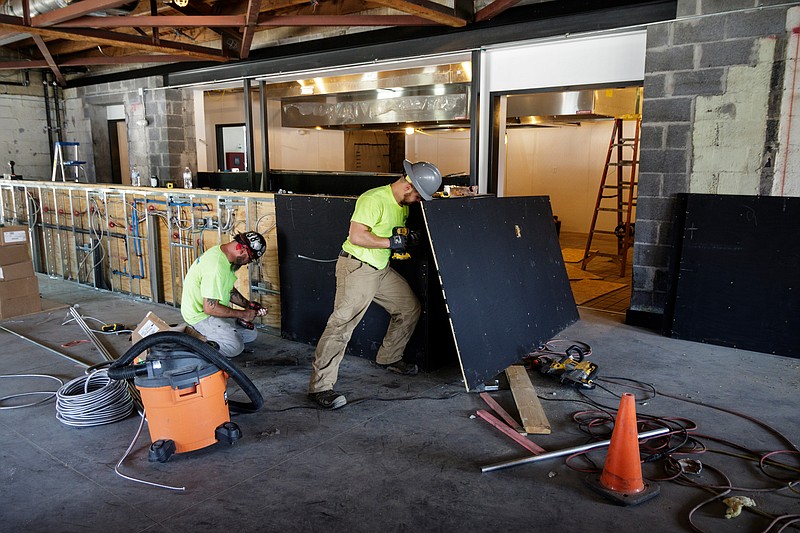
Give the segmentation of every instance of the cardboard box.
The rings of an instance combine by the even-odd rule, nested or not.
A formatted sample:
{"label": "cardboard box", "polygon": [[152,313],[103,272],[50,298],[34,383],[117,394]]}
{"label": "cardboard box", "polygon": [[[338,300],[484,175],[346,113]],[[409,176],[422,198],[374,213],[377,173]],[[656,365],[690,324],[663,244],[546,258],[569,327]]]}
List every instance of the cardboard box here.
{"label": "cardboard box", "polygon": [[0,281],[0,301],[5,300],[23,297],[39,298],[39,294],[38,279],[34,276],[10,281]]}
{"label": "cardboard box", "polygon": [[2,226],[0,229],[0,246],[3,246],[19,244],[28,244],[28,228],[24,226]]}
{"label": "cardboard box", "polygon": [[34,272],[32,262],[29,260],[26,261],[7,265],[0,266],[0,280],[8,281],[23,278],[31,277],[35,275]]}
{"label": "cardboard box", "polygon": [[20,244],[18,245],[11,245],[0,247],[0,266],[4,266],[27,261],[30,261],[29,249],[27,244]]}
{"label": "cardboard box", "polygon": [[[134,329],[131,335],[131,344],[135,344],[144,338],[154,333],[162,331],[173,331],[186,333],[205,342],[207,339],[193,328],[185,323],[178,324],[177,326],[171,326],[165,322],[152,312],[148,312],[145,317]],[[139,354],[134,358],[133,363],[138,364],[144,362],[149,349],[143,354]]]}
{"label": "cardboard box", "polygon": [[157,316],[152,312],[148,312],[145,317],[134,329],[131,335],[131,343],[133,344],[154,333],[161,331],[167,331],[184,332],[203,341],[207,341],[205,337],[184,322],[175,326],[171,326]]}
{"label": "cardboard box", "polygon": [[26,296],[4,300],[0,300],[0,319],[4,319],[16,316],[25,315],[41,311],[41,302],[37,293],[36,297]]}

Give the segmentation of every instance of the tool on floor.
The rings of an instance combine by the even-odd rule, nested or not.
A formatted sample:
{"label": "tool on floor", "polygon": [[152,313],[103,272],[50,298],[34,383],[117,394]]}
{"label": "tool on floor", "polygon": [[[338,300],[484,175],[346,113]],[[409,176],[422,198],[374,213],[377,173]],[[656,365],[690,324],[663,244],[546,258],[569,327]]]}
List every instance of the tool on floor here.
{"label": "tool on floor", "polygon": [[[255,327],[254,323],[240,318],[236,320],[236,324],[240,327],[250,330],[253,330]],[[255,302],[249,302],[248,308],[254,310],[258,313],[261,309],[265,309],[261,305]]]}
{"label": "tool on floor", "polygon": [[567,348],[564,354],[559,356],[540,354],[532,358],[530,362],[533,367],[539,369],[542,374],[558,377],[561,383],[584,389],[595,389],[594,379],[598,371],[597,365],[585,359],[586,355],[584,351],[579,345],[575,344]]}
{"label": "tool on floor", "polygon": [[[230,422],[230,410],[241,413],[257,412],[263,406],[263,397],[251,380],[218,351],[208,344],[188,334],[168,331],[151,334],[135,344],[109,367],[108,374],[111,379],[133,381],[141,396],[152,441],[148,457],[149,461],[166,462],[173,454],[193,451],[220,442],[231,445],[241,438],[241,432],[237,424]],[[250,403],[228,401],[226,390],[228,377],[232,378],[248,396]],[[151,349],[144,363],[130,364],[146,349]]]}
{"label": "tool on floor", "polygon": [[117,332],[125,330],[130,330],[125,325],[117,323],[108,323],[110,324],[105,324],[101,326],[101,332]]}

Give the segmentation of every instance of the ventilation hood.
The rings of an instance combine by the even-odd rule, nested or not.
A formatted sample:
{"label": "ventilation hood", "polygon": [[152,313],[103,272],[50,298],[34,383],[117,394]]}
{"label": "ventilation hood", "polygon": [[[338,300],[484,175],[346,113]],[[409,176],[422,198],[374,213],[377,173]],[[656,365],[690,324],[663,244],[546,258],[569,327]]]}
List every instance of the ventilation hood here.
{"label": "ventilation hood", "polygon": [[587,121],[608,120],[615,118],[637,118],[641,112],[642,91],[640,87],[629,87],[625,88],[617,88],[539,93],[507,96],[507,126],[572,125]]}
{"label": "ventilation hood", "polygon": [[285,98],[281,100],[281,126],[302,128],[315,127],[343,129],[382,129],[404,127],[409,123],[416,126],[431,125],[464,125],[468,119],[469,101],[469,86],[465,84],[440,84],[432,86],[387,88],[365,91],[326,95]]}

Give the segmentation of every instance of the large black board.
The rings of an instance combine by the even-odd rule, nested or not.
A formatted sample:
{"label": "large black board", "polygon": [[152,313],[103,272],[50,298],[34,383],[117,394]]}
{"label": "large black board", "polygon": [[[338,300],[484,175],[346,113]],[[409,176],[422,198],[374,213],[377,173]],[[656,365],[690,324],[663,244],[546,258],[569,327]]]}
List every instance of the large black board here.
{"label": "large black board", "polygon": [[459,199],[438,200],[422,204],[448,309],[463,374],[468,389],[474,388],[503,370],[577,320],[578,314],[565,269],[548,197],[499,198],[487,196]]}
{"label": "large black board", "polygon": [[[280,194],[275,196],[281,284],[282,335],[289,339],[310,344],[316,344],[332,311],[335,292],[335,261],[349,230],[349,221],[355,206],[356,197],[315,196],[291,194]],[[393,268],[406,278],[422,305],[422,316],[405,352],[405,358],[418,364],[425,370],[432,370],[455,360],[455,350],[449,328],[443,299],[430,250],[426,244],[411,250],[412,260],[392,262]],[[374,359],[388,326],[389,316],[382,308],[373,303],[354,332],[348,347],[348,354]],[[424,225],[419,207],[413,205],[407,226],[424,233]]]}
{"label": "large black board", "polygon": [[671,333],[672,337],[800,358],[800,198],[728,195],[689,194],[680,197],[685,207],[685,215],[678,227],[682,237],[677,262],[679,268],[673,273],[674,297],[671,308]]}

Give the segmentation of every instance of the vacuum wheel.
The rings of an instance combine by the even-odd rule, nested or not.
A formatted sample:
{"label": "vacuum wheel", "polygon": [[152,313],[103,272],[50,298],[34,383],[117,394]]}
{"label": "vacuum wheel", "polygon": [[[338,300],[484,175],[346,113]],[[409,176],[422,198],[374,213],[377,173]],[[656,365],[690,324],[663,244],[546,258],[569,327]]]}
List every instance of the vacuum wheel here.
{"label": "vacuum wheel", "polygon": [[241,431],[238,425],[232,422],[225,422],[216,428],[215,432],[215,436],[218,441],[223,444],[232,445],[242,437]]}
{"label": "vacuum wheel", "polygon": [[148,462],[157,462],[164,463],[175,453],[176,449],[175,442],[171,439],[165,440],[161,439],[152,443],[149,450],[148,457]]}

